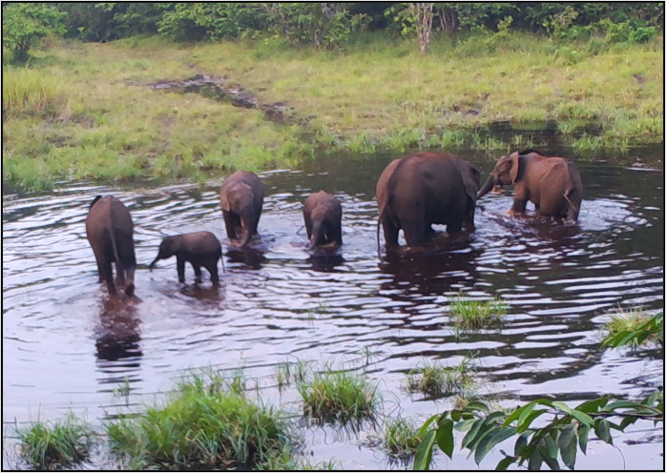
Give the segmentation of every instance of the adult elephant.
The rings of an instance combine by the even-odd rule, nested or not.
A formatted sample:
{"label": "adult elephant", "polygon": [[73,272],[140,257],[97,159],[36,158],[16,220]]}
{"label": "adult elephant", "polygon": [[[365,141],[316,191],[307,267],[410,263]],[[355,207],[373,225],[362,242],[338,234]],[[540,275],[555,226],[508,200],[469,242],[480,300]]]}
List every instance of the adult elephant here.
{"label": "adult elephant", "polygon": [[196,282],[201,284],[201,278],[202,274],[201,267],[206,268],[210,274],[213,285],[219,285],[219,277],[217,267],[218,262],[222,255],[222,250],[221,245],[218,239],[213,233],[206,231],[196,232],[165,237],[161,243],[156,257],[150,265],[150,271],[152,271],[155,264],[160,260],[167,259],[175,255],[177,259],[177,271],[180,284],[185,282],[185,263],[189,262],[192,266],[195,272]]}
{"label": "adult elephant", "polygon": [[474,219],[476,195],[479,185],[479,172],[469,163],[453,155],[428,152],[420,152],[392,161],[383,172],[378,181],[376,191],[379,208],[379,218],[377,232],[377,241],[379,247],[379,223],[383,228],[387,248],[397,246],[399,229],[403,230],[407,246],[422,246],[434,233],[431,224],[446,224],[448,233],[460,232],[464,226],[468,231],[474,230]]}
{"label": "adult elephant", "polygon": [[[106,282],[109,294],[113,297],[117,297],[117,286],[124,286],[127,297],[132,297],[135,289],[134,282],[134,275],[136,267],[136,261],[133,238],[133,223],[129,211],[121,201],[112,196],[98,196],[91,203],[85,224],[87,237],[95,255],[100,282]],[[112,263],[116,263],[116,284],[113,279]]]}
{"label": "adult elephant", "polygon": [[227,235],[232,240],[239,240],[242,235],[241,249],[246,248],[257,233],[258,224],[262,210],[265,187],[260,178],[251,172],[239,170],[227,178],[223,184],[220,193],[220,198]]}
{"label": "adult elephant", "polygon": [[340,202],[332,195],[324,191],[320,191],[309,196],[304,203],[303,212],[310,250],[320,246],[331,244],[338,246],[342,246],[342,232],[341,228],[342,208]]}
{"label": "adult elephant", "polygon": [[524,212],[528,201],[532,202],[538,212],[543,215],[577,222],[583,195],[583,186],[579,172],[572,163],[560,157],[548,157],[538,151],[529,149],[503,156],[498,161],[490,176],[478,193],[477,199],[483,196],[496,186],[515,185],[514,199],[511,211],[519,213]]}

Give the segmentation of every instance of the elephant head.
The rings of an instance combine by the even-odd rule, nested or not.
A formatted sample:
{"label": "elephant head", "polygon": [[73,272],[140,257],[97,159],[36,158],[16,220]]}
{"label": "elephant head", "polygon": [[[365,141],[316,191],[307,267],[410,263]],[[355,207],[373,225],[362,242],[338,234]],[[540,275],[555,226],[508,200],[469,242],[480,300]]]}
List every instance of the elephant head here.
{"label": "elephant head", "polygon": [[521,173],[521,156],[517,151],[509,155],[502,156],[498,161],[491,174],[479,191],[476,196],[476,200],[485,195],[496,187],[515,184],[519,180]]}
{"label": "elephant head", "polygon": [[167,259],[173,256],[180,250],[181,244],[182,239],[172,236],[169,237],[165,237],[161,243],[159,249],[158,254],[155,259],[151,263],[149,268],[151,272],[156,264],[159,260]]}

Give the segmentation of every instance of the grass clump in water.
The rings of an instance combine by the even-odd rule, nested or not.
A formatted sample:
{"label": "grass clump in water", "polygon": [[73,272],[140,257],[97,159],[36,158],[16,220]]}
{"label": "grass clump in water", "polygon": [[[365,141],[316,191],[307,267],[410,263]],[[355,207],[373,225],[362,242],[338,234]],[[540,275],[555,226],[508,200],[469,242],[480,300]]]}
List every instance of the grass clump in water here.
{"label": "grass clump in water", "polygon": [[[629,347],[634,348],[651,343],[655,343],[660,344],[663,348],[663,321],[661,327],[655,326],[658,330],[651,329],[647,327],[648,323],[653,317],[642,308],[636,308],[628,311],[620,309],[618,313],[612,314],[609,321],[603,325],[602,332],[606,340],[614,337],[619,339],[625,336]],[[640,332],[645,332],[644,336],[631,336]],[[621,343],[616,346],[623,346]]]}
{"label": "grass clump in water", "polygon": [[108,426],[108,433],[113,448],[118,455],[127,459],[130,468],[190,469],[251,469],[289,447],[294,439],[282,412],[253,404],[239,390],[234,388],[234,382],[227,384],[214,377],[195,376],[193,381],[180,384],[180,393],[160,406],[149,407],[143,416],[133,419],[125,418]]}
{"label": "grass clump in water", "polygon": [[463,299],[464,295],[461,293],[456,297],[450,298],[450,316],[457,331],[468,329],[472,330],[479,329],[483,327],[498,327],[502,325],[503,317],[506,313],[506,306],[497,298],[489,301],[469,300]]}
{"label": "grass clump in water", "polygon": [[19,430],[18,434],[21,442],[21,456],[30,466],[38,470],[68,468],[87,459],[92,446],[92,433],[86,424],[70,414],[63,422],[59,421],[50,426],[45,423],[38,422],[28,429],[24,430]]}
{"label": "grass clump in water", "polygon": [[381,437],[371,438],[372,443],[378,445],[391,457],[402,460],[407,459],[415,454],[418,447],[421,441],[419,434],[419,427],[415,425],[412,421],[402,418],[389,419],[385,422]]}
{"label": "grass clump in water", "polygon": [[437,362],[431,363],[425,360],[418,366],[410,371],[407,375],[407,389],[409,393],[420,393],[432,396],[438,396],[448,393],[464,393],[472,389],[476,385],[471,374],[473,370],[470,358],[465,357],[459,365],[451,367],[447,367],[443,366]]}
{"label": "grass clump in water", "polygon": [[361,420],[365,418],[373,418],[381,401],[376,385],[372,386],[368,380],[363,377],[344,372],[318,373],[311,382],[304,382],[299,385],[298,389],[304,401],[304,415],[326,422],[336,421],[345,422],[351,420]]}

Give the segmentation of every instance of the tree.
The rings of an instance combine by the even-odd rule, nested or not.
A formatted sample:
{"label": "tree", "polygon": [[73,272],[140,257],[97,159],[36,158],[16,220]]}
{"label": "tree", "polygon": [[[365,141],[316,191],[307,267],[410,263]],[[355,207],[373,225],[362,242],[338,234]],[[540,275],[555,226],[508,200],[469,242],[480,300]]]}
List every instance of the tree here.
{"label": "tree", "polygon": [[12,3],[3,8],[2,21],[2,38],[3,46],[8,48],[14,53],[14,61],[23,63],[28,57],[28,51],[42,38],[52,34],[64,34],[65,30],[63,20],[66,14],[53,6],[43,3]]}

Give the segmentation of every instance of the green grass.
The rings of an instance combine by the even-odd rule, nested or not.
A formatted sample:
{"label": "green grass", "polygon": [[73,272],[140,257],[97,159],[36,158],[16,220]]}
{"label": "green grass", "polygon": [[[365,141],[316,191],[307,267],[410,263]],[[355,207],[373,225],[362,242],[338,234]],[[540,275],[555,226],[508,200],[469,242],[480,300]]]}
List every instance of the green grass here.
{"label": "green grass", "polygon": [[501,327],[506,310],[506,306],[497,298],[488,301],[470,300],[465,299],[462,293],[458,296],[449,298],[450,318],[457,332],[464,330],[477,330],[486,327]]}
{"label": "green grass", "polygon": [[310,371],[310,369],[307,362],[299,360],[295,362],[284,362],[277,366],[276,371],[276,377],[279,390],[281,390],[293,383],[303,383],[306,379]]}
{"label": "green grass", "polygon": [[63,421],[58,421],[52,424],[38,422],[26,429],[19,429],[18,434],[21,444],[21,457],[32,467],[38,470],[53,469],[67,469],[85,460],[89,457],[92,446],[92,432],[87,425],[72,415],[70,415]]}
{"label": "green grass", "polygon": [[[37,53],[31,68],[3,67],[3,179],[29,189],[50,188],[57,179],[131,180],[139,178],[204,180],[240,168],[253,170],[289,166],[323,151],[367,153],[383,150],[406,152],[418,148],[476,148],[494,157],[517,145],[488,134],[489,124],[503,120],[519,128],[549,120],[568,122],[596,122],[600,127],[599,136],[579,136],[567,124],[559,127],[563,141],[574,145],[574,152],[593,152],[600,149],[616,149],[663,140],[663,37],[646,44],[610,44],[601,49],[586,42],[564,46],[551,39],[516,32],[499,36],[435,38],[431,54],[422,55],[410,39],[381,34],[358,35],[340,51],[322,51],[265,41],[229,41],[191,45],[174,44],[159,38],[131,39],[102,44],[53,41],[50,49]],[[274,123],[260,110],[243,109],[199,95],[153,90],[145,85],[159,80],[192,78],[199,70],[213,76],[227,76],[230,85],[240,85],[263,103],[283,102],[292,109],[293,124]]]}
{"label": "green grass", "polygon": [[446,394],[463,394],[468,392],[476,386],[472,373],[473,369],[471,362],[471,358],[466,357],[456,366],[443,366],[438,362],[430,362],[426,360],[422,361],[418,366],[407,373],[407,391],[410,393],[420,393],[431,396],[440,396]]}
{"label": "green grass", "polygon": [[229,385],[217,377],[195,376],[192,381],[180,383],[180,392],[161,404],[148,407],[144,415],[136,418],[125,418],[109,424],[107,430],[113,451],[127,462],[129,468],[190,469],[244,469],[251,468],[266,461],[272,456],[291,446],[293,442],[292,430],[283,413],[268,407],[258,406],[251,402],[235,388],[239,385],[232,380]]}
{"label": "green grass", "polygon": [[385,453],[391,457],[399,459],[405,459],[414,455],[421,441],[419,434],[419,427],[413,422],[407,419],[401,418],[392,419],[388,418],[384,423],[380,437],[374,437],[370,438],[372,443],[379,446]]}
{"label": "green grass", "polygon": [[[639,331],[644,324],[654,316],[648,313],[641,307],[628,310],[619,309],[619,312],[611,315],[609,321],[605,323],[601,331],[605,339],[612,337],[616,337],[621,333],[629,334]],[[643,337],[641,341],[635,337],[631,337],[629,344],[630,348],[635,348],[652,343],[659,343],[663,348],[663,322],[660,331],[655,334],[650,333]]]}
{"label": "green grass", "polygon": [[364,377],[346,372],[337,372],[333,373],[318,373],[314,375],[312,380],[300,383],[298,389],[303,401],[303,409],[305,416],[324,422],[333,422],[338,421],[342,423],[361,420],[367,418],[374,418],[381,402],[381,398],[376,386],[374,386]]}

